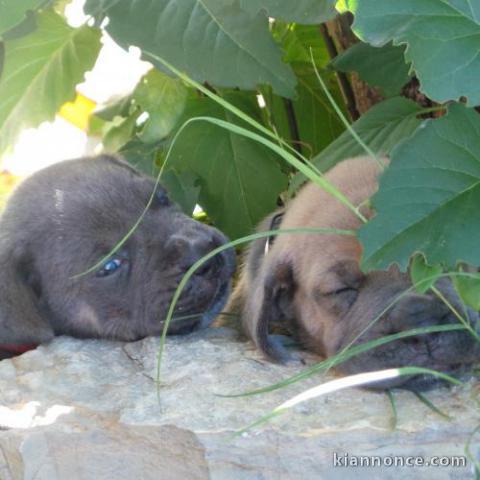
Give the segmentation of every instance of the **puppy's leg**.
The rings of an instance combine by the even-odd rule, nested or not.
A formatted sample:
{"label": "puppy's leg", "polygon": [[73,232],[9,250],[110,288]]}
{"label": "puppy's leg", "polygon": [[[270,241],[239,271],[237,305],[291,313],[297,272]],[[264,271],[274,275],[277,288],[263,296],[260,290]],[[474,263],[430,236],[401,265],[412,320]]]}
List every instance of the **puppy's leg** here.
{"label": "puppy's leg", "polygon": [[0,359],[9,357],[34,347],[39,344],[50,341],[54,337],[54,332],[43,314],[39,301],[41,293],[39,289],[35,287],[35,276],[31,270],[31,266],[25,256],[20,255],[20,247],[10,247],[5,241],[0,244]]}

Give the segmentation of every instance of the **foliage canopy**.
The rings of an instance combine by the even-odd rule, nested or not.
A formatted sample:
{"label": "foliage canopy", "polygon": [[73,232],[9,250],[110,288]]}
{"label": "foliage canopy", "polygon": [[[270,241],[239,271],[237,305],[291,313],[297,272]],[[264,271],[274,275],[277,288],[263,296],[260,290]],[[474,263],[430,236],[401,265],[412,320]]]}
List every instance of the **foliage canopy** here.
{"label": "foliage canopy", "polygon": [[[0,154],[12,147],[22,129],[52,118],[63,103],[74,98],[75,87],[96,61],[103,29],[124,49],[134,46],[154,65],[131,94],[97,112],[91,122],[91,132],[102,135],[105,149],[121,152],[128,160],[150,173],[155,173],[165,160],[165,154],[180,127],[192,117],[214,117],[250,129],[247,124],[182,80],[174,77],[157,58],[164,59],[252,117],[298,153],[324,171],[342,159],[362,153],[362,148],[345,128],[315,76],[311,55],[338,106],[352,119],[351,127],[376,155],[389,154],[392,160],[373,202],[377,215],[360,231],[366,269],[383,268],[395,262],[405,269],[412,255],[421,251],[427,262],[449,269],[459,268],[459,261],[480,265],[477,247],[480,240],[480,119],[477,107],[480,103],[480,4],[466,0],[297,0],[86,0],[84,11],[93,20],[80,28],[69,27],[62,13],[65,2],[26,0],[0,3]],[[171,193],[189,214],[197,201],[217,225],[233,238],[247,234],[262,217],[276,207],[280,195],[299,187],[304,178],[265,146],[208,122],[192,122],[178,137],[165,170],[164,180]],[[348,23],[348,14],[354,21],[344,39],[337,28]],[[367,109],[360,106],[360,91],[372,97]]]}

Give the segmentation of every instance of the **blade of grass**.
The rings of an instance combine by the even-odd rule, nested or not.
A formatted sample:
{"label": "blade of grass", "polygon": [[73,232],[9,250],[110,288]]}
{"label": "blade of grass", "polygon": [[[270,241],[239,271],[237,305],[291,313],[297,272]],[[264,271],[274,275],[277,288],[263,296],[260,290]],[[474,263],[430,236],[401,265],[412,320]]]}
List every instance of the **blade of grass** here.
{"label": "blade of grass", "polygon": [[296,235],[301,234],[323,234],[346,235],[355,236],[355,232],[351,230],[347,230],[323,228],[294,228],[290,229],[270,230],[257,233],[242,237],[216,248],[201,258],[193,264],[183,276],[174,294],[170,304],[164,324],[163,331],[161,336],[159,349],[157,357],[157,376],[156,380],[158,385],[160,385],[161,359],[162,359],[165,342],[169,324],[170,324],[178,300],[184,288],[195,271],[211,258],[225,250],[258,239],[279,235],[292,234]]}
{"label": "blade of grass", "polygon": [[[432,276],[426,277],[419,281],[420,282],[413,283],[411,287],[407,289],[399,295],[385,308],[357,335],[346,345],[340,353],[345,352],[385,314],[391,308],[402,298],[411,292],[411,291],[418,290],[419,285],[424,283],[428,284],[432,281],[435,281],[444,276],[449,276],[449,273],[443,273],[439,275],[435,272]],[[431,289],[450,309],[468,331],[479,341],[480,339],[479,335],[471,327],[469,323],[463,318],[440,292],[432,285]]]}
{"label": "blade of grass", "polygon": [[372,372],[357,374],[330,381],[309,389],[289,399],[278,406],[265,415],[246,426],[236,431],[232,436],[233,437],[241,435],[254,427],[259,426],[269,421],[273,418],[281,414],[286,412],[295,406],[306,401],[334,392],[348,388],[368,385],[374,382],[397,378],[401,376],[406,376],[424,374],[432,375],[445,380],[454,384],[461,385],[462,382],[446,374],[425,368],[424,367],[403,367],[395,369],[389,369]]}
{"label": "blade of grass", "polygon": [[388,398],[390,403],[392,414],[391,423],[390,421],[392,431],[396,430],[398,422],[398,415],[396,405],[396,401],[392,390],[388,389],[386,392]]}
{"label": "blade of grass", "polygon": [[336,366],[355,356],[375,348],[397,340],[423,334],[461,330],[465,330],[464,326],[456,324],[448,324],[435,326],[417,328],[378,338],[369,342],[355,346],[344,352],[336,355],[318,363],[307,369],[280,382],[264,387],[246,392],[233,394],[215,394],[221,397],[232,398],[256,395],[273,391],[287,386],[309,377],[316,373]]}
{"label": "blade of grass", "polygon": [[417,391],[412,391],[413,394],[423,403],[430,409],[437,414],[445,419],[449,420],[453,419],[447,414],[434,405],[430,400],[421,393]]}
{"label": "blade of grass", "polygon": [[311,62],[314,68],[315,74],[325,94],[348,131],[357,142],[365,151],[371,157],[376,160],[382,170],[385,168],[384,162],[380,160],[377,156],[360,137],[354,129],[353,129],[341,110],[338,106],[330,92],[326,86],[317,68],[313,55],[313,51],[310,46],[310,52]]}
{"label": "blade of grass", "polygon": [[432,286],[431,289],[445,304],[452,312],[455,316],[476,339],[480,341],[480,337],[477,332],[473,329],[468,321],[460,315],[460,314],[455,308],[441,292],[434,286]]}
{"label": "blade of grass", "polygon": [[283,158],[290,164],[312,181],[343,204],[357,216],[363,223],[368,220],[358,211],[358,207],[353,205],[346,196],[322,176],[320,176],[314,172],[306,165],[282,148],[264,137],[237,125],[212,117],[193,117],[185,122],[184,126],[194,121],[202,120],[219,126],[237,134],[251,139],[266,146]]}
{"label": "blade of grass", "polygon": [[[418,328],[379,338],[370,342],[352,347],[352,344],[383,316],[396,302],[416,288],[416,285],[412,285],[398,296],[389,304],[343,349],[338,354],[318,363],[299,373],[279,382],[261,388],[238,394],[223,394],[218,396],[233,397],[237,397],[255,395],[265,393],[279,389],[295,383],[311,376],[323,370],[327,371],[331,368],[349,359],[354,356],[387,343],[400,339],[421,334],[447,331],[462,330],[466,329],[464,325],[452,324]],[[476,278],[476,274],[465,272],[448,272],[434,277],[438,278],[456,276],[463,276],[471,278]],[[431,278],[428,277],[422,281],[427,281]]]}
{"label": "blade of grass", "polygon": [[308,165],[319,175],[322,175],[318,168],[299,152],[292,147],[274,132],[270,130],[221,97],[215,93],[176,68],[166,60],[148,51],[143,51],[149,56],[160,63],[187,84],[201,92],[206,96],[213,100],[227,110],[245,122],[261,132],[265,135],[280,142],[283,146]]}
{"label": "blade of grass", "polygon": [[161,177],[170,157],[172,151],[177,140],[186,127],[192,123],[198,121],[204,121],[209,122],[238,134],[259,142],[271,149],[300,171],[311,180],[336,198],[354,213],[362,222],[366,222],[366,219],[348,199],[347,197],[329,182],[306,165],[301,162],[278,145],[259,135],[244,128],[213,117],[204,116],[202,117],[193,117],[184,122],[174,136],[170,144],[164,161],[157,176],[155,183],[154,188],[145,208],[136,221],[123,238],[119,240],[115,246],[103,257],[96,263],[86,270],[71,277],[73,279],[86,275],[95,271],[107,260],[120,249],[135,231],[138,227],[146,214],[152,203],[159,185]]}
{"label": "blade of grass", "polygon": [[467,457],[472,463],[474,465],[475,473],[475,477],[476,479],[480,478],[480,463],[476,455],[473,454],[470,447],[474,437],[479,431],[480,433],[480,425],[478,425],[472,432],[469,436],[465,445],[465,446],[464,450]]}

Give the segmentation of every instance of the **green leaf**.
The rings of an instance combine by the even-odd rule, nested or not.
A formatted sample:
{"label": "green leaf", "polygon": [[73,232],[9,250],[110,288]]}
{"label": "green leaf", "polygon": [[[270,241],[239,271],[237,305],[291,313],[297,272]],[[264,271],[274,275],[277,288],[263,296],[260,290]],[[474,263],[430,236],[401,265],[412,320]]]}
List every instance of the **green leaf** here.
{"label": "green leaf", "polygon": [[162,70],[161,64],[147,54],[151,53],[163,58],[199,82],[207,82],[218,87],[238,87],[244,89],[254,89],[260,84],[271,84],[275,91],[281,95],[289,97],[294,96],[295,78],[291,70],[281,60],[281,52],[271,37],[268,27],[268,19],[262,12],[255,15],[241,10],[237,2],[220,0],[126,0],[112,2],[111,0],[87,0],[85,7],[86,13],[98,16],[106,15],[110,20],[105,30],[122,46],[135,45],[142,50],[144,56]]}
{"label": "green leaf", "polygon": [[132,103],[132,96],[131,94],[124,97],[113,99],[115,100],[111,101],[104,105],[102,109],[95,112],[95,116],[96,116],[103,120],[107,121],[111,121],[118,116],[122,117],[126,117],[130,114]]}
{"label": "green leaf", "polygon": [[178,173],[173,168],[162,173],[161,182],[160,182],[167,190],[171,199],[178,203],[185,214],[191,216],[198,201],[200,190],[198,183],[199,179],[197,175],[189,171]]}
{"label": "green leaf", "polygon": [[335,9],[336,0],[298,0],[294,1],[288,0],[240,0],[241,7],[246,11],[257,13],[262,9],[266,11],[269,17],[274,17],[289,22],[295,22],[301,24],[317,24],[325,22],[335,17],[337,13]]}
{"label": "green leaf", "polygon": [[105,127],[105,132],[102,141],[105,151],[113,153],[117,152],[130,141],[135,131],[136,126],[136,122],[140,112],[136,111],[126,118],[119,117],[115,117],[113,121],[106,124]]}
{"label": "green leaf", "polygon": [[149,176],[156,176],[158,172],[157,158],[159,154],[159,150],[162,146],[161,143],[146,144],[140,140],[137,136],[133,136],[127,143],[122,146],[119,152],[131,165]]}
{"label": "green leaf", "polygon": [[427,264],[424,256],[420,254],[421,255],[415,255],[410,266],[410,275],[416,291],[423,294],[429,290],[435,283],[443,271],[441,265],[436,265],[432,266]]}
{"label": "green leaf", "polygon": [[[191,171],[177,172],[175,169],[167,167],[162,173],[160,184],[166,188],[171,199],[177,203],[187,215],[191,215],[198,201],[200,190],[199,181],[199,177]],[[135,136],[120,149],[120,154],[133,166],[147,175],[154,177],[158,175],[162,159],[161,155],[163,144],[159,142],[149,144],[145,143]]]}
{"label": "green leaf", "polygon": [[283,22],[275,21],[272,26],[272,34],[276,41],[281,44],[284,51],[283,60],[288,63],[302,63],[311,64],[310,48],[315,59],[317,66],[321,68],[325,67],[330,61],[330,57],[326,48],[322,35],[318,26],[309,26],[294,24],[287,24]]}
{"label": "green leaf", "polygon": [[[378,155],[383,154],[389,154],[398,143],[412,134],[422,122],[417,117],[422,108],[412,101],[401,97],[395,97],[375,105],[353,124],[352,127],[366,144]],[[322,171],[326,171],[345,158],[365,154],[364,151],[347,130],[339,137],[317,156],[313,160],[314,164]]]}
{"label": "green leaf", "polygon": [[[318,26],[286,25],[275,22],[273,29],[273,34],[281,43],[285,51],[284,60],[291,64],[298,80],[297,97],[291,101],[291,111],[283,98],[265,92],[264,96],[268,107],[271,112],[271,120],[282,138],[292,140],[292,130],[291,121],[295,123],[301,143],[302,153],[309,158],[316,154],[340,135],[344,128],[340,120],[325,95],[317,79],[311,64],[310,51],[310,46],[318,66],[323,67],[329,63],[330,59]],[[332,71],[327,71],[324,76],[331,92],[336,98],[339,104],[343,103],[335,76]]]}
{"label": "green leaf", "polygon": [[382,47],[373,47],[363,42],[359,42],[337,56],[331,63],[332,66],[335,70],[343,72],[357,72],[362,80],[372,86],[379,87],[387,98],[388,97],[399,95],[402,87],[408,82],[411,77],[409,73],[409,65],[406,64],[404,58],[405,46],[396,47],[389,43]]}
{"label": "green leaf", "polygon": [[[398,143],[411,135],[417,129],[421,122],[416,116],[422,111],[416,103],[401,97],[394,97],[374,106],[355,122],[351,126],[360,137],[377,155],[388,154]],[[311,161],[323,172],[327,171],[340,161],[351,157],[366,154],[348,131],[344,131],[340,136]],[[292,189],[298,188],[305,180],[304,175],[298,174],[292,182]]]}
{"label": "green leaf", "polygon": [[427,121],[418,129],[410,140],[401,144],[392,153],[391,165],[381,179],[379,192],[373,197],[373,204],[377,212],[376,216],[361,229],[359,235],[364,247],[363,267],[368,270],[386,268],[393,262],[398,262],[402,269],[406,268],[410,255],[416,252],[423,252],[430,264],[441,264],[450,268],[460,261],[473,265],[480,265],[480,217],[479,213],[480,197],[480,114],[457,103],[451,107],[449,113],[440,119]]}
{"label": "green leaf", "polygon": [[480,274],[476,274],[476,278],[470,277],[452,276],[452,280],[457,291],[463,302],[478,312],[480,309]]}
{"label": "green leaf", "polygon": [[[189,125],[182,133],[174,147],[169,162],[178,171],[190,171],[199,176],[201,189],[199,202],[218,227],[233,239],[251,232],[259,221],[267,214],[276,208],[277,195],[286,188],[286,178],[280,170],[276,156],[267,148],[251,140],[209,123],[200,121]],[[211,116],[234,123],[239,122],[233,115],[208,98],[189,99],[185,113],[185,118],[200,116]],[[254,96],[241,93],[227,95],[227,100],[253,117],[257,116]]]}
{"label": "green leaf", "polygon": [[85,72],[93,66],[100,48],[100,32],[96,29],[85,27],[74,29],[68,26],[62,18],[52,12],[48,11],[38,15],[38,29],[30,35],[5,43],[5,57],[4,68],[0,82],[0,152],[12,145],[23,128],[34,127],[44,121],[52,119],[63,103],[74,98],[76,85],[82,80]]}
{"label": "green leaf", "polygon": [[407,62],[411,62],[420,82],[422,92],[435,101],[442,102],[466,97],[470,105],[480,105],[480,90],[478,86],[480,75],[480,2],[470,0],[360,0],[342,0],[339,6],[352,12],[355,16],[353,30],[361,39],[376,46],[381,46],[392,40],[394,45],[407,44],[405,56]]}
{"label": "green leaf", "polygon": [[[278,130],[284,139],[289,140],[293,139],[289,119],[295,123],[301,143],[300,147],[303,153],[307,158],[311,158],[337,138],[345,130],[342,123],[330,104],[316,78],[313,68],[308,64],[293,64],[293,68],[298,78],[297,98],[292,101],[292,111],[287,110],[285,100],[274,95],[267,103],[271,109],[274,123],[279,126]],[[337,100],[340,100],[335,79],[331,76],[327,80],[332,88],[333,93],[337,93]]]}
{"label": "green leaf", "polygon": [[[294,69],[297,75],[299,84],[298,89],[298,98],[293,101],[301,140],[309,147],[305,151],[308,157],[315,155],[322,150],[334,140],[339,137],[344,130],[344,126],[328,100],[319,84],[313,69],[310,64],[305,64],[301,65],[295,64]],[[338,103],[343,105],[337,83],[335,78],[327,74],[325,80],[328,84],[329,89],[335,97]]]}
{"label": "green leaf", "polygon": [[0,2],[0,36],[9,30],[21,23],[26,17],[26,12],[29,10],[34,10],[40,7],[41,5],[46,3],[45,0],[5,0]]}
{"label": "green leaf", "polygon": [[153,68],[141,79],[133,94],[133,99],[140,107],[143,111],[148,113],[149,117],[144,126],[140,136],[141,140],[147,143],[151,143],[167,136],[175,126],[184,109],[187,96],[187,90],[183,84],[177,79],[173,79]]}
{"label": "green leaf", "polygon": [[3,73],[4,62],[5,58],[5,49],[4,42],[1,42],[0,40],[0,81]]}

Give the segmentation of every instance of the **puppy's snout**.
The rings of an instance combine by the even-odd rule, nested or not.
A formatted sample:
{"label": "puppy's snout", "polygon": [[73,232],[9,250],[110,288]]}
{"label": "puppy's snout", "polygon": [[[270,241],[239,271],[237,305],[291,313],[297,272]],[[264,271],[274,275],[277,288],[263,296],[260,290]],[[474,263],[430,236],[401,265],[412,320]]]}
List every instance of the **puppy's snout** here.
{"label": "puppy's snout", "polygon": [[195,275],[202,276],[213,276],[218,274],[224,263],[222,255],[216,255],[211,258],[204,263],[196,270]]}
{"label": "puppy's snout", "polygon": [[445,318],[449,312],[448,307],[440,300],[432,296],[411,294],[401,299],[394,307],[390,315],[392,326],[395,331],[401,331],[415,328],[432,326],[437,324],[446,323]]}
{"label": "puppy's snout", "polygon": [[[168,243],[167,248],[170,256],[176,257],[176,263],[184,273],[186,271],[199,260],[216,248],[222,245],[225,241],[224,237],[212,229],[197,232],[191,232],[187,235],[177,236],[172,237]],[[222,269],[225,263],[225,258],[223,254],[219,253],[208,259],[195,271],[195,275],[204,277],[217,275]]]}

